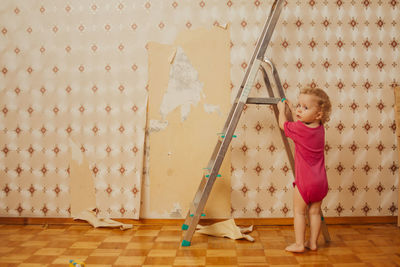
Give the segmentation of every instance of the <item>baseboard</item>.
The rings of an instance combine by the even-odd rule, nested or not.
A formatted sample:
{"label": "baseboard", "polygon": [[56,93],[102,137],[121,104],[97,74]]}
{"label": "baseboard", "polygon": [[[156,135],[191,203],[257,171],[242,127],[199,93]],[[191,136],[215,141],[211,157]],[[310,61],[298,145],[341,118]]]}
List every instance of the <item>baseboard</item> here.
{"label": "baseboard", "polygon": [[[74,220],[71,218],[51,218],[39,217],[41,218],[33,217],[0,217],[0,224],[11,225],[83,225],[87,225],[87,222],[79,220]],[[329,217],[325,218],[325,222],[329,225],[352,224],[397,224],[397,216],[376,216],[372,217]],[[276,225],[293,225],[293,218],[236,218],[235,221],[237,225],[273,226]],[[185,221],[182,219],[141,219],[137,220],[131,219],[114,219],[117,221],[128,224],[139,225],[181,225]],[[206,225],[225,220],[226,219],[203,219],[199,222]]]}

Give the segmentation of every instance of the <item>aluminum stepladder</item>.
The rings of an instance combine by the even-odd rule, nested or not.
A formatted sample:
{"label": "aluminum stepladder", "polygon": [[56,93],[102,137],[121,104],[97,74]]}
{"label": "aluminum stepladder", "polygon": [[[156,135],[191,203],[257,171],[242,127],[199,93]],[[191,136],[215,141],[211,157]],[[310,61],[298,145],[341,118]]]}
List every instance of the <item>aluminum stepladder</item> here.
{"label": "aluminum stepladder", "polygon": [[[243,80],[224,126],[223,130],[218,140],[206,169],[208,171],[203,176],[192,203],[191,204],[184,223],[181,230],[186,230],[182,242],[181,246],[190,246],[192,237],[193,236],[197,225],[201,217],[204,216],[203,211],[216,178],[220,176],[218,173],[235,131],[245,104],[262,104],[273,105],[273,110],[278,121],[278,110],[276,105],[285,95],[276,69],[271,61],[264,57],[267,48],[285,1],[286,0],[275,0],[271,8],[271,10],[258,41],[255,50],[249,63]],[[250,98],[248,97],[259,70],[261,70],[268,92],[270,98]],[[294,160],[291,148],[287,138],[281,130],[281,135],[289,160],[294,175]],[[272,70],[274,81],[279,93],[279,98],[274,97],[273,90],[267,72],[264,67],[265,64],[269,65]],[[321,218],[322,222],[321,229],[326,242],[330,241],[330,236],[321,212]]]}

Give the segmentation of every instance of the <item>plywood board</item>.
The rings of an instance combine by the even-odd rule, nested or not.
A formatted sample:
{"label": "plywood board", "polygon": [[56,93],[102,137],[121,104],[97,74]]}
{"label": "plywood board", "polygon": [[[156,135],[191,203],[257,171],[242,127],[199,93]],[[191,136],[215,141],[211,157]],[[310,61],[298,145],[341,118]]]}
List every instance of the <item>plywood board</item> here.
{"label": "plywood board", "polygon": [[[187,30],[179,34],[174,44],[169,45],[150,42],[147,46],[149,59],[149,83],[148,130],[150,135],[149,142],[149,180],[147,186],[148,195],[145,199],[144,209],[147,217],[154,218],[181,218],[185,216],[191,202],[210,158],[218,137],[217,133],[222,129],[230,108],[230,45],[229,30],[217,27],[210,29]],[[230,216],[230,152],[228,151],[220,171],[221,176],[214,185],[205,211],[208,218],[225,218]]]}

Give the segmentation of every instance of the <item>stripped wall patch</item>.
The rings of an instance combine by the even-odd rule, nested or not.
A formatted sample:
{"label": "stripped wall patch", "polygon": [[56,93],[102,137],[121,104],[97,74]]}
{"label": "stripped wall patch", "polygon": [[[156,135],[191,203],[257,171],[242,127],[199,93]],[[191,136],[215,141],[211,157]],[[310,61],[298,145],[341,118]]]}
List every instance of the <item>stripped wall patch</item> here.
{"label": "stripped wall patch", "polygon": [[181,109],[181,121],[186,120],[192,105],[197,105],[200,100],[205,97],[203,92],[202,92],[204,84],[199,81],[197,70],[193,67],[183,49],[178,45],[172,64],[169,75],[169,81],[167,89],[163,97],[160,110],[163,120],[172,111],[178,107]]}

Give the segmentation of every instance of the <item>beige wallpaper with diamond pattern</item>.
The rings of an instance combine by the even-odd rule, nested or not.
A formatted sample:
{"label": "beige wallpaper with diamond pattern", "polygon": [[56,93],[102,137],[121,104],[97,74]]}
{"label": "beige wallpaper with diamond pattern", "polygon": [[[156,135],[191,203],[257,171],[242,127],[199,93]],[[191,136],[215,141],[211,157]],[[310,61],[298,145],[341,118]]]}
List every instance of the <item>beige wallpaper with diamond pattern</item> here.
{"label": "beige wallpaper with diamond pattern", "polygon": [[[230,24],[232,97],[240,84],[256,41],[269,11],[272,1],[200,0],[196,1],[160,0],[128,1],[16,1],[6,0],[0,5],[0,190],[0,216],[69,217],[69,141],[74,140],[88,160],[95,181],[97,204],[103,216],[138,218],[140,206],[147,95],[147,59],[146,44],[151,41],[171,44],[179,32],[185,29],[209,28],[216,24]],[[398,162],[393,103],[393,87],[399,83],[400,3],[396,0],[336,0],[294,0],[286,2],[267,54],[275,62],[289,99],[295,101],[300,88],[307,85],[323,87],[331,97],[333,108],[331,120],[326,124],[326,159],[330,191],[323,204],[326,216],[384,216],[397,215]],[[231,158],[232,216],[237,217],[284,217],[292,215],[291,184],[293,180],[272,112],[269,107],[248,105],[235,132],[239,137],[233,140]],[[266,96],[264,85],[259,77],[251,96]]]}

